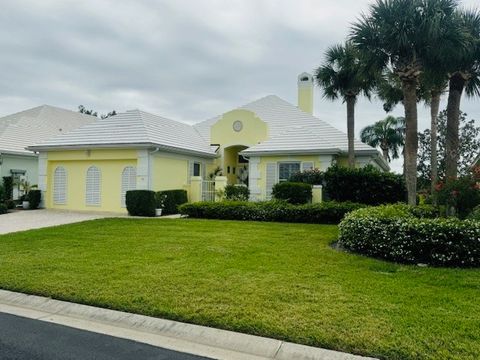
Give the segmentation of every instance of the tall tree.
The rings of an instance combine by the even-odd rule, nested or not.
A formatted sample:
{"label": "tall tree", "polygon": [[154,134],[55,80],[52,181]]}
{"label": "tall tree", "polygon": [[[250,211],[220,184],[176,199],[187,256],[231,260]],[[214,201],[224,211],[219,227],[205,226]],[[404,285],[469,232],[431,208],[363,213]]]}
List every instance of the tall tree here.
{"label": "tall tree", "polygon": [[[86,109],[83,105],[79,105],[78,108],[79,112],[84,114],[93,116],[98,117],[98,113],[95,111]],[[106,114],[101,114],[100,117],[101,119],[105,119],[112,116],[117,115],[116,111],[114,110],[113,110]]]}
{"label": "tall tree", "polygon": [[339,44],[328,49],[325,55],[325,63],[318,68],[315,73],[316,83],[323,89],[324,97],[333,100],[340,98],[346,103],[347,111],[348,160],[349,167],[355,167],[354,133],[355,113],[355,105],[359,96],[363,94],[368,97],[373,86],[373,81],[374,77],[367,74],[365,65],[360,56],[358,49],[349,41],[344,44]]}
{"label": "tall tree", "polygon": [[458,48],[464,44],[460,41],[461,36],[453,27],[453,17],[458,3],[454,0],[377,0],[375,4],[371,5],[369,13],[361,17],[353,27],[351,35],[352,40],[368,57],[371,65],[383,71],[390,69],[398,78],[402,84],[403,98],[406,126],[405,151],[405,173],[408,195],[408,204],[416,205],[418,130],[417,113],[417,90],[419,83],[419,78],[427,64],[434,62],[434,58],[438,58],[440,48],[436,48],[437,44],[446,43],[450,44],[451,48]]}
{"label": "tall tree", "polygon": [[360,135],[361,140],[373,147],[378,147],[382,150],[383,156],[388,163],[393,159],[399,158],[400,149],[404,144],[404,118],[397,118],[389,115],[388,117],[362,129]]}
{"label": "tall tree", "polygon": [[457,166],[459,158],[459,132],[460,106],[463,93],[466,92],[467,96],[480,96],[480,13],[477,11],[463,11],[458,14],[458,20],[467,35],[467,44],[466,48],[460,51],[452,51],[454,56],[448,59],[450,64],[449,91],[447,111],[446,172],[446,181],[456,178],[458,170]]}
{"label": "tall tree", "polygon": [[[467,114],[461,113],[460,118],[460,128],[459,158],[458,167],[459,175],[465,175],[469,173],[473,164],[474,160],[480,152],[480,126],[476,126],[475,120],[471,119],[467,121]],[[418,176],[422,187],[426,188],[430,186],[431,172],[431,130],[427,129],[419,134],[419,151]],[[447,151],[446,153],[447,114],[446,109],[438,115],[438,174],[439,180],[445,180],[446,164]]]}
{"label": "tall tree", "polygon": [[[426,104],[430,106],[430,116],[431,120],[430,131],[430,144],[431,184],[431,194],[435,194],[435,190],[438,180],[438,119],[441,97],[446,90],[448,74],[443,64],[439,64],[435,67],[432,67],[428,69],[422,74],[421,83],[424,89],[424,99]],[[434,204],[436,204],[436,198],[433,198]]]}

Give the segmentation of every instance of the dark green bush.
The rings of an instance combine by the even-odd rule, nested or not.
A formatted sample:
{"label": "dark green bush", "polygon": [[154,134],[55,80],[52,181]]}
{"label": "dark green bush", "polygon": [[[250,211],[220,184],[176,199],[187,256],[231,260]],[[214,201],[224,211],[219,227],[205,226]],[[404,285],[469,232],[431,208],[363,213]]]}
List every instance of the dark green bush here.
{"label": "dark green bush", "polygon": [[156,202],[156,208],[162,208],[162,215],[178,214],[178,206],[188,202],[188,199],[186,190],[179,189],[177,190],[169,190],[161,191],[157,192],[155,196]]}
{"label": "dark green bush", "polygon": [[303,183],[285,182],[274,184],[272,190],[272,194],[275,199],[280,200],[284,200],[292,204],[304,204],[310,202],[312,198],[312,186],[309,184]]}
{"label": "dark green bush", "polygon": [[363,168],[352,169],[344,167],[332,166],[325,173],[325,181],[324,190],[328,195],[330,200],[341,201],[351,201],[371,205],[375,205],[402,202],[406,200],[406,188],[403,176],[391,173],[387,173],[381,172],[372,166],[367,166]]}
{"label": "dark green bush", "polygon": [[461,218],[465,218],[472,212],[474,208],[480,204],[480,191],[478,187],[478,179],[471,174],[450,181],[446,184],[439,182],[436,188],[436,194],[439,204],[446,206],[448,208],[454,208],[457,216]]}
{"label": "dark green bush", "polygon": [[39,206],[41,201],[41,190],[30,190],[28,194],[29,208],[32,209],[38,209]]}
{"label": "dark green bush", "polygon": [[227,185],[225,188],[225,198],[226,200],[239,201],[248,201],[250,193],[248,188],[249,187],[245,186]]}
{"label": "dark green bush", "polygon": [[2,214],[6,214],[8,211],[7,206],[3,204],[0,204],[0,215]]}
{"label": "dark green bush", "polygon": [[436,211],[425,206],[421,209],[404,205],[390,205],[361,209],[350,213],[341,222],[339,228],[340,233],[339,244],[346,249],[365,255],[403,263],[421,264],[429,264],[435,266],[472,267],[480,266],[480,222],[473,220],[461,220],[454,218],[434,218]]}
{"label": "dark green bush", "polygon": [[13,177],[9,176],[5,177],[3,177],[3,184],[5,200],[12,199],[13,197]]}
{"label": "dark green bush", "polygon": [[234,220],[269,221],[307,223],[332,224],[336,224],[344,217],[346,213],[365,206],[364,205],[346,202],[342,203],[331,202],[327,202],[315,204],[293,205],[283,201],[255,202],[223,201],[225,202],[201,202],[190,204],[183,204],[179,209],[181,214],[194,218]]}
{"label": "dark green bush", "polygon": [[151,217],[155,216],[156,203],[155,196],[155,192],[150,190],[129,190],[126,194],[126,206],[129,214],[133,216],[144,216]]}
{"label": "dark green bush", "polygon": [[288,181],[291,182],[297,182],[306,183],[312,185],[323,185],[324,181],[324,172],[323,172],[318,169],[310,169],[300,172],[298,172],[292,175]]}
{"label": "dark green bush", "polygon": [[0,185],[0,203],[3,203],[6,199],[6,198],[3,185]]}
{"label": "dark green bush", "polygon": [[7,200],[6,199],[4,203],[7,208],[8,209],[10,210],[15,209],[16,206],[15,201],[14,201],[10,199]]}

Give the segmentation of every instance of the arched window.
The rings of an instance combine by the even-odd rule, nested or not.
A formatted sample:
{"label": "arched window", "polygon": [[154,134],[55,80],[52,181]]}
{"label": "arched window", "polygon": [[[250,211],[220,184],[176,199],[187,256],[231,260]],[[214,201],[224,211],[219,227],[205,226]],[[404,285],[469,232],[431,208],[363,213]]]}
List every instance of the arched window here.
{"label": "arched window", "polygon": [[96,166],[92,166],[88,168],[86,176],[86,189],[85,196],[86,206],[100,206],[101,202],[101,172]]}
{"label": "arched window", "polygon": [[132,166],[128,166],[126,167],[125,167],[122,173],[121,186],[121,206],[124,207],[126,206],[125,200],[126,196],[126,192],[129,190],[135,190],[136,188],[136,168]]}
{"label": "arched window", "polygon": [[54,171],[53,188],[53,203],[57,205],[67,205],[67,174],[66,170],[62,166],[58,166]]}

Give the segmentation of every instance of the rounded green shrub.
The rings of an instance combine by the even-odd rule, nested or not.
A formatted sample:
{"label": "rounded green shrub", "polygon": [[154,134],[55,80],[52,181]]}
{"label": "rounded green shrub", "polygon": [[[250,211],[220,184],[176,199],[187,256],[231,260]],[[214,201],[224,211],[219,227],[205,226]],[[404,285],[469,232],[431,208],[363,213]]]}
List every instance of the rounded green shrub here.
{"label": "rounded green shrub", "polygon": [[156,208],[163,208],[162,214],[166,215],[173,214],[178,214],[178,206],[188,202],[187,191],[182,189],[176,189],[174,190],[166,190],[157,192],[155,196],[156,202]]}
{"label": "rounded green shrub", "polygon": [[437,266],[466,267],[475,267],[480,266],[480,222],[473,220],[461,220],[454,218],[438,218],[436,210],[430,206],[412,207],[405,205],[389,205],[360,209],[352,212],[343,219],[339,226],[339,245],[347,250],[373,257],[380,258],[397,262],[415,264],[419,263]]}
{"label": "rounded green shrub", "polygon": [[39,206],[41,202],[41,190],[30,190],[28,194],[29,208],[32,209],[38,209]]}
{"label": "rounded green shrub", "polygon": [[239,201],[248,201],[249,199],[250,192],[247,186],[237,185],[227,185],[225,188],[225,198],[226,200]]}
{"label": "rounded green shrub", "polygon": [[274,185],[272,189],[272,194],[275,199],[279,200],[283,200],[288,202],[292,204],[304,204],[310,202],[312,198],[312,185],[304,183],[286,182],[282,182]]}
{"label": "rounded green shrub", "polygon": [[0,215],[2,214],[6,214],[8,211],[7,206],[3,204],[0,204]]}
{"label": "rounded green shrub", "polygon": [[133,216],[144,216],[151,217],[155,216],[156,203],[155,196],[155,192],[150,190],[130,190],[126,192],[126,206],[129,214]]}

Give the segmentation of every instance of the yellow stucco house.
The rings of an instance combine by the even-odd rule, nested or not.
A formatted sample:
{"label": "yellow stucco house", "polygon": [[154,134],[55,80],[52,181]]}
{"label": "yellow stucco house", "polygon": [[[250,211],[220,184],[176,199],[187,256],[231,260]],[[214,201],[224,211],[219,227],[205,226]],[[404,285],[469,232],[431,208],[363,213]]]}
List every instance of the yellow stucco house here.
{"label": "yellow stucco house", "polygon": [[[128,111],[106,119],[102,119],[28,148],[39,153],[39,187],[44,193],[45,204],[47,208],[125,212],[125,192],[131,189],[149,189],[153,190],[186,189],[191,199],[198,199],[192,186],[201,182],[202,199],[208,198],[212,193],[210,182],[216,169],[220,169],[229,184],[247,184],[253,201],[270,199],[272,186],[276,183],[287,180],[292,173],[311,168],[327,169],[333,162],[346,163],[347,135],[312,115],[313,107],[313,79],[310,74],[304,73],[298,76],[298,106],[293,105],[272,94],[193,126],[137,110]],[[357,140],[355,146],[357,165],[362,166],[371,164],[383,170],[388,170],[388,165],[375,149]]]}

